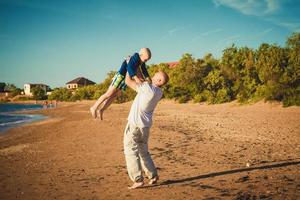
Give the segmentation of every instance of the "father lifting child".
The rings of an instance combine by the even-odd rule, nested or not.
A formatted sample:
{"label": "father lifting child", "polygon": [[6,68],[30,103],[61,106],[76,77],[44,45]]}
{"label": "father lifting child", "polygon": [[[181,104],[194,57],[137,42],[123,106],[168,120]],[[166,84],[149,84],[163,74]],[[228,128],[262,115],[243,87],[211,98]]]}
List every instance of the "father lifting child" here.
{"label": "father lifting child", "polygon": [[[129,76],[137,83],[139,84],[146,80],[147,81],[151,82],[150,78],[145,65],[146,62],[151,59],[151,52],[149,48],[142,48],[139,53],[136,53],[130,57],[124,60],[119,70],[113,78],[112,82],[108,89],[96,102],[90,109],[93,118],[97,118],[97,112],[101,120],[103,120],[103,113],[110,105],[114,100],[121,92],[122,90],[125,91],[127,86],[125,82],[126,73],[128,72]],[[99,110],[99,105],[103,104],[101,108]]]}

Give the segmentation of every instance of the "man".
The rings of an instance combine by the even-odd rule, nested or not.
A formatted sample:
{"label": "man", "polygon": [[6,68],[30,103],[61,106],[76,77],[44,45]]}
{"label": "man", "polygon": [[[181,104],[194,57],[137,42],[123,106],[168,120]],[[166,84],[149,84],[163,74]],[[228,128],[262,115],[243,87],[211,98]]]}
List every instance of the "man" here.
{"label": "man", "polygon": [[133,185],[128,189],[134,189],[143,186],[144,182],[142,174],[142,168],[149,179],[149,184],[155,184],[158,180],[158,176],[157,171],[151,156],[148,151],[148,146],[149,130],[152,124],[152,118],[153,112],[157,104],[163,95],[162,91],[160,87],[164,85],[168,82],[169,78],[167,74],[162,71],[158,71],[152,78],[152,83],[146,82],[139,84],[132,80],[128,74],[126,75],[125,82],[128,86],[137,92],[137,94],[133,102],[128,118],[128,122],[125,130],[124,137],[124,151],[127,168],[129,177],[133,181]]}

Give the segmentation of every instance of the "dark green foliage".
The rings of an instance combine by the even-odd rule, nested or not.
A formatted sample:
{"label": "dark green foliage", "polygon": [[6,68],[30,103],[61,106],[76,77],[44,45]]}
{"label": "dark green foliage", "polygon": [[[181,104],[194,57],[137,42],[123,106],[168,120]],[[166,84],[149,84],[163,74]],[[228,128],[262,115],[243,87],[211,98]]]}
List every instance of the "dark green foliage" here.
{"label": "dark green foliage", "polygon": [[255,53],[253,50],[246,47],[238,48],[233,45],[232,47],[228,48],[223,51],[223,55],[221,61],[221,65],[220,67],[224,75],[227,79],[227,83],[230,88],[231,85],[232,97],[237,99],[241,102],[250,101],[253,96],[257,87],[260,83],[257,72],[255,68]]}
{"label": "dark green foliage", "polygon": [[206,86],[207,89],[206,94],[207,101],[210,103],[222,103],[230,101],[232,99],[231,95],[232,91],[231,93],[230,83],[228,79],[222,74],[221,70],[217,69],[214,69],[205,77],[204,82]]}
{"label": "dark green foliage", "polygon": [[0,83],[0,92],[4,92],[6,84],[7,83],[1,82]]}
{"label": "dark green foliage", "polygon": [[14,96],[21,94],[22,90],[19,88],[18,88],[13,84],[7,83],[6,85],[5,83],[4,90],[5,91],[10,92],[10,96],[12,97],[16,97]]}
{"label": "dark green foliage", "polygon": [[72,96],[72,92],[67,89],[68,88],[58,88],[54,89],[48,97],[49,100],[66,101],[70,101]]}
{"label": "dark green foliage", "polygon": [[45,90],[40,87],[34,87],[32,90],[33,99],[36,100],[43,100],[47,98]]}
{"label": "dark green foliage", "polygon": [[93,99],[94,95],[97,90],[98,89],[96,85],[89,85],[87,86],[78,88],[75,92],[72,97],[72,100],[84,100]]}

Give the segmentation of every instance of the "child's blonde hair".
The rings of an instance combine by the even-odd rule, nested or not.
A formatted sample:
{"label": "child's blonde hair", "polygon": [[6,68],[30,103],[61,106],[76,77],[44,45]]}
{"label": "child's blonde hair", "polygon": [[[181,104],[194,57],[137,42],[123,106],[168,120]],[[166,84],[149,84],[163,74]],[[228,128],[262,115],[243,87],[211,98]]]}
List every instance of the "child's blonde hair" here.
{"label": "child's blonde hair", "polygon": [[145,55],[146,54],[150,60],[151,56],[151,52],[149,48],[141,48],[139,52],[139,55]]}

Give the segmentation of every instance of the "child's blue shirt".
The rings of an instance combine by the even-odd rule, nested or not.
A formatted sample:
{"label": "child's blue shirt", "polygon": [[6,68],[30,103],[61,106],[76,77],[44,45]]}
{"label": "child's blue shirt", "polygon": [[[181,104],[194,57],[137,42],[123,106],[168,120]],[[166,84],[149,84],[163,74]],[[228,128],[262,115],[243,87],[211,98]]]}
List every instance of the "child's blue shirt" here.
{"label": "child's blue shirt", "polygon": [[131,78],[132,77],[136,75],[136,72],[140,64],[141,66],[141,70],[144,77],[145,78],[149,77],[149,75],[146,68],[145,63],[141,61],[138,53],[135,53],[134,55],[130,57],[128,64],[126,60],[125,59],[121,66],[118,72],[122,75],[125,76],[127,71]]}

